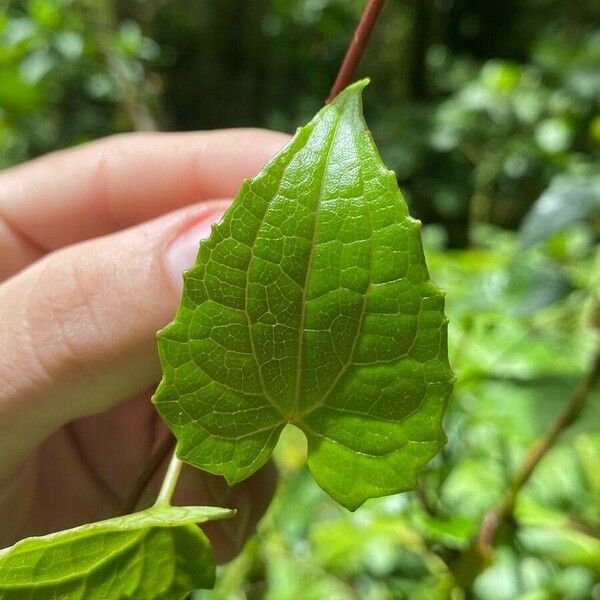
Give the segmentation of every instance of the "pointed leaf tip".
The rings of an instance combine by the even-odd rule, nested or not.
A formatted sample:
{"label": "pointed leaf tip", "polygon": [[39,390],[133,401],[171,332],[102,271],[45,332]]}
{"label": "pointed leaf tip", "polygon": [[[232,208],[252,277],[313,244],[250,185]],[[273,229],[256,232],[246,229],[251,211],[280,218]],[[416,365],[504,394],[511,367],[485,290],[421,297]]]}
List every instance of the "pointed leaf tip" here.
{"label": "pointed leaf tip", "polygon": [[364,78],[352,83],[345,88],[332,100],[331,100],[327,106],[336,106],[344,103],[350,98],[361,97],[364,89],[370,82],[370,78]]}

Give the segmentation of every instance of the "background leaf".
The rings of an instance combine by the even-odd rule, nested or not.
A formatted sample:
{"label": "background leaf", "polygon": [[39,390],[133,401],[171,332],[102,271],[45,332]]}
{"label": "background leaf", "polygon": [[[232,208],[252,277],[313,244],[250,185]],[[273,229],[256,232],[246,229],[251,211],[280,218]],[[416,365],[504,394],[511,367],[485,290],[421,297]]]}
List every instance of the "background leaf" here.
{"label": "background leaf", "polygon": [[233,514],[231,510],[211,507],[160,507],[87,525],[45,536],[25,539],[0,553],[0,597],[4,600],[106,600],[110,598],[134,598],[138,600],[154,600],[159,597],[174,600],[186,597],[192,589],[213,587],[215,572],[215,563],[209,541],[195,523],[225,518]]}
{"label": "background leaf", "polygon": [[546,239],[552,235],[584,219],[596,214],[600,214],[600,175],[594,176],[565,176],[557,177],[539,198],[524,219],[521,228],[522,243],[526,247]]}
{"label": "background leaf", "polygon": [[369,498],[414,488],[417,469],[435,455],[446,440],[440,424],[453,378],[448,362],[443,293],[430,282],[420,240],[420,224],[411,218],[392,173],[383,166],[361,114],[360,94],[366,80],[351,86],[315,117],[253,181],[245,183],[236,201],[201,248],[196,266],[186,273],[183,300],[174,322],[159,334],[159,348],[164,377],[154,399],[158,410],[179,440],[177,456],[195,466],[225,476],[231,484],[248,477],[267,461],[286,422],[299,427],[308,438],[308,464],[317,482],[337,501],[353,510]]}

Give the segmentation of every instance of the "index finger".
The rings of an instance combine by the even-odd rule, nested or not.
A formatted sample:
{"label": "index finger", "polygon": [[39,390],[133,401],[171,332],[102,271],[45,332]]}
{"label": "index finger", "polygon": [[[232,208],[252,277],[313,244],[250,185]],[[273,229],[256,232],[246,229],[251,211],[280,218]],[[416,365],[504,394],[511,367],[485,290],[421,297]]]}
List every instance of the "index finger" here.
{"label": "index finger", "polygon": [[35,257],[60,247],[113,232],[159,216],[164,213],[206,199],[233,197],[237,192],[243,179],[254,176],[264,165],[290,138],[285,134],[256,129],[233,129],[194,133],[151,133],[118,135],[79,147],[54,153],[0,173],[0,247],[4,256],[11,256],[10,267],[3,266],[0,255],[0,277],[25,266]]}

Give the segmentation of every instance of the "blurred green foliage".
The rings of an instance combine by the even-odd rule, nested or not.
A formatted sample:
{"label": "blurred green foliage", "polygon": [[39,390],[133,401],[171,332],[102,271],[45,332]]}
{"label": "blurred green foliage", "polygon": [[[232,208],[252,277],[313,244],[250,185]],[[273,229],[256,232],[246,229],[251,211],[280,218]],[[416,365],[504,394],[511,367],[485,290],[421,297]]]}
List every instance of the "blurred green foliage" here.
{"label": "blurred green foliage", "polygon": [[[306,473],[303,439],[291,428],[278,449],[277,461],[284,476],[276,498],[257,535],[237,560],[222,570],[216,590],[197,595],[203,599],[413,599],[547,600],[600,598],[600,389],[595,389],[585,413],[547,456],[517,499],[516,523],[500,532],[494,558],[467,590],[460,587],[464,555],[485,511],[501,498],[527,449],[559,413],[582,376],[598,342],[596,307],[600,298],[600,10],[597,0],[389,0],[359,70],[373,79],[366,95],[366,116],[387,164],[394,169],[415,215],[430,225],[423,230],[433,279],[447,291],[451,354],[458,381],[446,424],[449,444],[424,472],[420,491],[373,501],[353,514],[332,503]],[[256,125],[290,131],[313,115],[326,97],[364,2],[356,0],[10,0],[0,15],[0,166],[5,167],[43,153],[117,132],[147,129],[194,129]]]}
{"label": "blurred green foliage", "polygon": [[[388,165],[394,169],[417,217],[444,225],[450,247],[467,247],[469,223],[483,221],[514,229],[535,200],[557,174],[579,175],[597,169],[600,147],[600,9],[597,0],[443,0],[389,0],[359,71],[374,80],[366,99],[367,117]],[[9,0],[0,21],[0,166],[6,166],[51,150],[129,129],[198,129],[244,125],[263,126],[290,131],[310,118],[325,99],[363,4],[360,0],[28,0]]]}

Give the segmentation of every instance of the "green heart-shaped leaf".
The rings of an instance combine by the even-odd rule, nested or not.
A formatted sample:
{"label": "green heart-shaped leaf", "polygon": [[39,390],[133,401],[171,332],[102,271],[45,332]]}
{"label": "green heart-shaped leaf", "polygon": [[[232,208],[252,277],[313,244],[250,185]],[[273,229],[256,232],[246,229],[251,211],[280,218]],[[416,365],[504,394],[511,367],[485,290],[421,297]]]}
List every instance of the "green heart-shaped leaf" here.
{"label": "green heart-shaped leaf", "polygon": [[164,377],[155,397],[156,408],[178,438],[178,457],[204,470],[224,475],[231,484],[245,479],[267,461],[285,424],[291,423],[302,429],[308,440],[308,463],[315,480],[342,505],[354,509],[368,498],[414,488],[417,469],[433,457],[445,441],[441,423],[453,379],[447,356],[447,321],[443,312],[444,294],[430,282],[420,239],[420,223],[411,218],[392,172],[384,167],[362,116],[360,96],[366,80],[350,86],[303,128],[254,180],[245,182],[235,202],[201,248],[196,265],[185,274],[183,300],[174,321],[159,334],[159,349]]}
{"label": "green heart-shaped leaf", "polygon": [[98,600],[119,599],[152,600],[163,598],[174,600],[185,598],[193,589],[213,587],[216,567],[208,538],[193,524],[232,516],[232,510],[209,507],[155,507],[145,511],[86,525],[46,536],[24,539],[10,548],[0,551],[0,597],[4,600]]}

